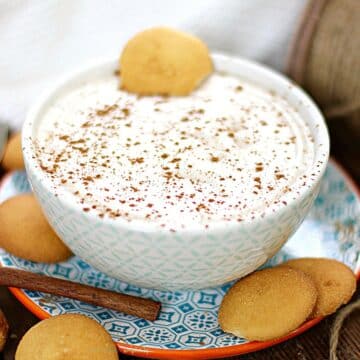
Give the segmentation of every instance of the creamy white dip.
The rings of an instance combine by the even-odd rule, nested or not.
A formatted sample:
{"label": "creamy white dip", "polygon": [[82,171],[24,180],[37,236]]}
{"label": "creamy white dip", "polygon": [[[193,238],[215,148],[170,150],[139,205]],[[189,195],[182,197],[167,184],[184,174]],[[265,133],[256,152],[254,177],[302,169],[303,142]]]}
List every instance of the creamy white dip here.
{"label": "creamy white dip", "polygon": [[118,79],[114,76],[80,85],[50,105],[41,122],[36,138],[37,158],[44,171],[59,191],[71,192],[75,201],[80,203],[85,212],[93,212],[102,217],[122,218],[130,221],[139,220],[154,223],[158,226],[174,230],[198,227],[209,227],[220,222],[234,222],[247,220],[261,216],[286,204],[285,198],[295,197],[301,186],[306,186],[306,173],[314,162],[314,145],[310,130],[306,122],[286,100],[279,96],[236,77],[214,73],[198,90],[186,97],[141,97],[118,90]]}

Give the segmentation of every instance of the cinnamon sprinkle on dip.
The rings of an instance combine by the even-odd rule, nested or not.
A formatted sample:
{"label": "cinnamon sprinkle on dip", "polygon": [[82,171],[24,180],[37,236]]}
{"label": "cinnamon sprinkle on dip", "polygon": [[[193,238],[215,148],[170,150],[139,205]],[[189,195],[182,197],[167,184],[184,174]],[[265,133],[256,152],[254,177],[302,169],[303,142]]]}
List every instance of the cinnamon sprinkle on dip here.
{"label": "cinnamon sprinkle on dip", "polygon": [[195,91],[187,97],[137,96],[118,89],[118,79],[113,75],[78,85],[51,104],[44,114],[34,141],[36,156],[39,166],[52,183],[57,193],[67,192],[85,213],[95,213],[99,218],[123,219],[129,222],[143,221],[169,231],[191,228],[207,229],[218,223],[227,223],[245,221],[264,216],[283,206],[303,187],[309,186],[307,180],[316,175],[313,168],[315,142],[307,123],[287,101],[279,95],[230,75],[214,73]]}

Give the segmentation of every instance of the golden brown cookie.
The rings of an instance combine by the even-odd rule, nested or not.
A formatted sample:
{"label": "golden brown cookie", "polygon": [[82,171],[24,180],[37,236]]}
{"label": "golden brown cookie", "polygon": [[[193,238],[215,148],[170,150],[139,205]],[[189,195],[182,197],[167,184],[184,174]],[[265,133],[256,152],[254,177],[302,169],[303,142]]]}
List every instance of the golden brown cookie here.
{"label": "golden brown cookie", "polygon": [[342,305],[347,303],[351,298],[356,289],[356,278],[354,272],[344,264],[336,260],[323,258],[300,258],[287,261],[283,265],[300,270],[309,275],[313,280],[317,288],[318,294],[318,299],[312,317],[324,316],[333,313]]}
{"label": "golden brown cookie", "polygon": [[220,325],[223,330],[238,336],[244,337],[249,340],[258,340],[263,341],[278,338],[287,334],[298,327],[306,320],[313,310],[317,297],[316,287],[310,277],[299,271],[284,267],[276,267],[255,272],[241,279],[233,285],[222,301],[219,312],[218,319]]}
{"label": "golden brown cookie", "polygon": [[207,46],[199,39],[193,36],[183,32],[164,27],[156,27],[144,31],[134,36],[126,45],[123,51],[120,59],[121,81],[121,87],[127,91],[143,95],[187,95],[197,87],[212,71],[213,67]]}
{"label": "golden brown cookie", "polygon": [[3,168],[8,171],[15,170],[20,170],[25,168],[24,163],[21,145],[21,134],[17,133],[10,138],[6,146],[3,158],[1,163]]}
{"label": "golden brown cookie", "polygon": [[0,309],[0,353],[1,353],[5,345],[7,339],[8,331],[9,328],[8,323],[2,311]]}
{"label": "golden brown cookie", "polygon": [[0,247],[17,256],[28,260],[49,263],[63,261],[72,255],[70,251],[55,233],[48,223],[35,197],[31,194],[23,194],[11,198],[0,204]]}
{"label": "golden brown cookie", "polygon": [[83,315],[75,314],[66,314],[49,318],[40,322],[34,326],[24,335],[19,344],[15,356],[15,360],[57,360],[61,359],[72,360],[118,360],[118,355],[116,347],[111,337],[103,327],[95,321]]}

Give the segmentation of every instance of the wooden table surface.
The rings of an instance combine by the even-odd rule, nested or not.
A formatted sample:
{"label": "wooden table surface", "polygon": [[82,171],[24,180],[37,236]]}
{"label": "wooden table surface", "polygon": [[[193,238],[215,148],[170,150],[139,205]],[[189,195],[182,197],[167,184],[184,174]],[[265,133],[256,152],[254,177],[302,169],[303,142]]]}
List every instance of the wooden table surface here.
{"label": "wooden table surface", "polygon": [[[324,360],[329,359],[329,336],[335,315],[327,318],[311,329],[298,337],[268,349],[258,352],[246,355],[234,357],[231,359],[256,360]],[[11,294],[6,288],[0,286],[0,305],[8,319],[11,327],[11,332],[9,340],[3,354],[3,360],[13,360],[17,344],[19,340],[26,330],[39,320],[23,307]],[[360,187],[360,139],[356,135],[350,142],[349,133],[342,136],[341,125],[341,119],[337,123],[330,126],[330,132],[332,139],[332,152],[340,163],[344,164],[347,169]],[[338,351],[338,360],[360,360],[360,310],[353,312],[345,322],[340,339]],[[360,291],[359,286],[357,291],[352,300],[360,299]],[[134,359],[136,358],[122,355],[121,354],[120,359]]]}

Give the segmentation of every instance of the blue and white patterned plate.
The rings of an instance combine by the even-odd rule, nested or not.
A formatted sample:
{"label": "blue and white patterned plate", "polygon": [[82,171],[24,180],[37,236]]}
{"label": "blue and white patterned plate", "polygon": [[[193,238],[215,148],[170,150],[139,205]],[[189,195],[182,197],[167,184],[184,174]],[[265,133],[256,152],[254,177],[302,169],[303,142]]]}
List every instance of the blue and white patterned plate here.
{"label": "blue and white patterned plate", "polygon": [[[65,262],[51,265],[35,263],[17,258],[0,249],[0,264],[4,266],[18,268],[125,293],[151,298],[162,302],[163,306],[158,320],[152,322],[66,298],[57,297],[37,292],[24,290],[13,290],[15,294],[28,308],[39,316],[44,317],[66,313],[81,313],[96,319],[108,330],[121,351],[147,357],[162,358],[174,357],[181,358],[207,358],[238,354],[269,346],[274,343],[250,343],[243,339],[224,333],[219,327],[217,321],[217,311],[222,298],[231,284],[216,288],[190,292],[180,291],[164,292],[139,288],[109,277],[93,268],[76,256]],[[280,263],[289,258],[306,256],[335,258],[347,264],[356,272],[360,272],[360,200],[355,187],[335,162],[330,162],[326,171],[319,194],[311,211],[301,227],[277,255],[272,258],[265,266],[270,266]],[[24,172],[15,172],[5,178],[0,189],[0,202],[10,197],[23,192],[29,192],[30,188]]]}

